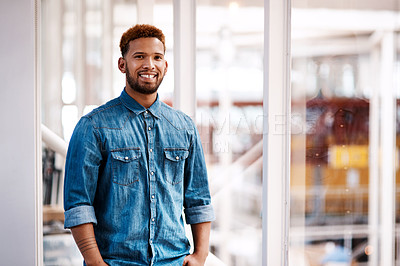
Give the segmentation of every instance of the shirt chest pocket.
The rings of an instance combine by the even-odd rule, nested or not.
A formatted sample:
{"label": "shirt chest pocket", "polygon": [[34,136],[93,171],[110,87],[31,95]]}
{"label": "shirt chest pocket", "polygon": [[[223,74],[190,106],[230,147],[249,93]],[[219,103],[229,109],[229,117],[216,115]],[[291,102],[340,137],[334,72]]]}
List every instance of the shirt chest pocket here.
{"label": "shirt chest pocket", "polygon": [[114,183],[121,185],[128,186],[133,184],[139,181],[139,158],[141,157],[140,148],[125,148],[123,149],[116,149],[111,151],[112,161],[112,178]]}
{"label": "shirt chest pocket", "polygon": [[173,185],[180,183],[183,180],[184,174],[185,161],[189,154],[189,151],[185,149],[164,149],[164,171],[165,177],[167,182]]}

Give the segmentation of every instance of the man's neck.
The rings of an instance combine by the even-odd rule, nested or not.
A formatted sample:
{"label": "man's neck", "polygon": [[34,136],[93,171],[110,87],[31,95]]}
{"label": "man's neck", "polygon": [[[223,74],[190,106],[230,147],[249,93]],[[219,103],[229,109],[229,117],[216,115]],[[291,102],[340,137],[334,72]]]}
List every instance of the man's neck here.
{"label": "man's neck", "polygon": [[133,98],[135,100],[141,105],[147,109],[148,108],[156,101],[157,97],[157,92],[156,92],[152,94],[145,94],[139,93],[130,88],[126,87],[125,90],[129,96]]}

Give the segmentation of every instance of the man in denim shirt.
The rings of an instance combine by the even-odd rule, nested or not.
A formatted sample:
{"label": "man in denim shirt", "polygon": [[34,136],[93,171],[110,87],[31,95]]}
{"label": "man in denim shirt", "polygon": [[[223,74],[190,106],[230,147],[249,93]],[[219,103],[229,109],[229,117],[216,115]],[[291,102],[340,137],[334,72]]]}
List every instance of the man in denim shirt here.
{"label": "man in denim shirt", "polygon": [[[167,70],[168,64],[164,58],[165,50],[164,34],[158,29],[149,25],[136,25],[123,34],[120,44],[122,56],[117,63],[121,72],[126,74],[126,86],[119,97],[110,101],[82,117],[76,126],[69,145],[66,163],[64,193],[65,227],[70,229],[87,265],[204,265],[208,252],[210,223],[214,218],[208,185],[206,168],[201,144],[197,130],[192,120],[186,115],[169,107],[158,99],[157,90]],[[194,243],[194,252],[189,255],[190,245],[185,234],[183,210],[185,214],[186,223],[191,224]]]}

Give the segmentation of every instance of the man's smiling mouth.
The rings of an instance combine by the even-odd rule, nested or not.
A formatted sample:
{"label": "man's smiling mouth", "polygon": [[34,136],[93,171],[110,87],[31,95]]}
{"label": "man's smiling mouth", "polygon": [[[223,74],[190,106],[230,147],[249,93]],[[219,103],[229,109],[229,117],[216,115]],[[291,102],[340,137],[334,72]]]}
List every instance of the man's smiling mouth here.
{"label": "man's smiling mouth", "polygon": [[144,78],[151,79],[156,77],[158,75],[154,74],[139,74],[139,76]]}

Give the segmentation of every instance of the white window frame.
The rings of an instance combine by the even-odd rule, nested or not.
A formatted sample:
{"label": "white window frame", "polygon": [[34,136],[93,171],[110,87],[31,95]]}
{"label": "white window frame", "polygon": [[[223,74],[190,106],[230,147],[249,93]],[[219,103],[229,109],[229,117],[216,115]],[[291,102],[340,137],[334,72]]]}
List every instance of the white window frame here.
{"label": "white window frame", "polygon": [[289,206],[290,166],[290,121],[291,114],[290,105],[291,101],[290,94],[290,18],[291,4],[290,0],[265,0],[264,5],[265,12],[264,43],[264,108],[263,161],[263,265],[288,265]]}

